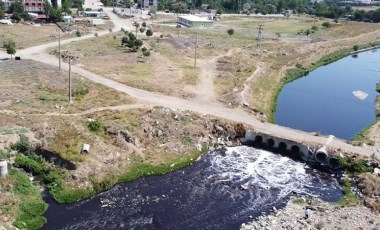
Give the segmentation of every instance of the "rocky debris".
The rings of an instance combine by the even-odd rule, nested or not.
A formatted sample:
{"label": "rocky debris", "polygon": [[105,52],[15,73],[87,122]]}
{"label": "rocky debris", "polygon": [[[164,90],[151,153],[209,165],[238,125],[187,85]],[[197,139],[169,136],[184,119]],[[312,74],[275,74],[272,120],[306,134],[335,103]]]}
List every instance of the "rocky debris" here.
{"label": "rocky debris", "polygon": [[[278,210],[274,208],[272,213],[267,216],[262,216],[252,222],[242,224],[240,229],[244,230],[261,229],[281,230],[284,229],[380,229],[380,220],[377,214],[364,206],[342,207],[313,198],[305,202],[301,199],[297,198],[297,199],[294,198],[289,201],[284,209]],[[307,207],[310,211],[310,215],[308,219],[305,219],[305,211]]]}
{"label": "rocky debris", "polygon": [[245,129],[243,124],[241,123],[239,123],[234,126],[234,130],[236,134],[236,137],[245,137],[246,130]]}

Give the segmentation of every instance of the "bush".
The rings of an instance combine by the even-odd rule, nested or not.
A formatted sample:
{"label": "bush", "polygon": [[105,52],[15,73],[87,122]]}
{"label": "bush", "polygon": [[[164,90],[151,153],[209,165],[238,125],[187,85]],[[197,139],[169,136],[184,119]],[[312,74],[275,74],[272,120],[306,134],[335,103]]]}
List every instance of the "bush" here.
{"label": "bush", "polygon": [[355,159],[350,157],[344,158],[340,157],[338,159],[341,164],[345,169],[348,172],[354,174],[358,174],[366,172],[371,172],[373,171],[373,167],[367,165],[367,163],[363,160],[355,160]]}
{"label": "bush", "polygon": [[100,120],[96,119],[92,121],[91,120],[88,124],[88,127],[91,131],[96,132],[100,131],[100,130],[102,126],[102,124]]}
{"label": "bush", "polygon": [[329,22],[323,22],[322,25],[324,28],[330,28],[331,27],[331,23]]}
{"label": "bush", "polygon": [[18,206],[18,210],[16,219],[13,225],[18,228],[23,229],[41,229],[42,227],[47,221],[42,215],[46,210],[48,206],[42,199],[38,188],[32,184],[27,175],[20,172],[16,172],[10,176],[14,178],[15,182],[13,189],[14,194],[20,198],[20,202]]}
{"label": "bush", "polygon": [[77,37],[81,37],[81,32],[80,31],[76,31],[76,35]]}
{"label": "bush", "polygon": [[354,45],[353,48],[354,51],[358,51],[359,50],[359,46],[358,45]]}
{"label": "bush", "polygon": [[153,33],[151,29],[148,29],[146,32],[146,36],[150,37],[151,35],[152,37]]}
{"label": "bush", "polygon": [[39,174],[43,174],[44,172],[44,164],[33,159],[29,157],[22,154],[17,154],[16,157],[15,161],[14,166],[19,168],[23,168],[27,171],[29,172],[33,172]]}
{"label": "bush", "polygon": [[5,160],[10,158],[10,153],[3,151],[5,150],[0,150],[0,160]]}
{"label": "bush", "polygon": [[12,150],[16,150],[16,151],[24,153],[31,149],[31,145],[27,136],[23,135],[20,135],[20,137],[19,141],[13,144],[12,142],[10,146],[10,147]]}
{"label": "bush", "polygon": [[145,57],[150,56],[150,51],[145,47],[142,48],[143,56],[147,56]]}
{"label": "bush", "polygon": [[76,88],[73,93],[73,96],[77,99],[81,99],[86,95],[89,93],[89,89],[87,87],[81,86],[77,88]]}

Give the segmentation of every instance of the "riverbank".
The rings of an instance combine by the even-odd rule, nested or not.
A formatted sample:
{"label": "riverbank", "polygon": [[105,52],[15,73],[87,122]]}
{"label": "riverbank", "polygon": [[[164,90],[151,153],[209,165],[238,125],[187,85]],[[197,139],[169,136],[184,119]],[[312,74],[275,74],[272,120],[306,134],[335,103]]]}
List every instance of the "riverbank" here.
{"label": "riverbank", "polygon": [[[324,202],[316,198],[298,197],[293,197],[287,204],[285,208],[280,210],[275,210],[269,215],[260,217],[256,220],[242,225],[240,230],[267,229],[277,230],[288,229],[367,229],[380,229],[380,220],[378,214],[372,211],[368,208],[362,205],[350,206],[342,206],[338,204]],[[308,219],[303,218],[306,208],[310,208],[310,215]]]}

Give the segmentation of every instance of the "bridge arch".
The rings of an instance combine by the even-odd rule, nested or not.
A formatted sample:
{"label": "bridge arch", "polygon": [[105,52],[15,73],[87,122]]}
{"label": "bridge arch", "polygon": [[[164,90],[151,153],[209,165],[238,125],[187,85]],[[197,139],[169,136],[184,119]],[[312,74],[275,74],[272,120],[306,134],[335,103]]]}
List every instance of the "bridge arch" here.
{"label": "bridge arch", "polygon": [[274,147],[275,146],[275,142],[272,138],[268,138],[270,139],[267,139],[266,144],[268,147]]}
{"label": "bridge arch", "polygon": [[282,151],[286,151],[287,149],[287,144],[284,142],[280,142],[278,146],[278,150]]}

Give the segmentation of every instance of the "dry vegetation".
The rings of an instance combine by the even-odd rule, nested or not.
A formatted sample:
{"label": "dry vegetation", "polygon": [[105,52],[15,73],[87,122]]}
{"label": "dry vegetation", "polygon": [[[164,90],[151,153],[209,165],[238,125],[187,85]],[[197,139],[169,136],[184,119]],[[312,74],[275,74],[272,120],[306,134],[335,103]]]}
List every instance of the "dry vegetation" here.
{"label": "dry vegetation", "polygon": [[10,39],[14,40],[18,49],[26,48],[45,43],[59,40],[54,36],[58,35],[57,29],[58,27],[54,24],[46,24],[38,25],[40,24],[32,25],[23,24],[18,24],[8,25],[0,24],[0,45],[5,40]]}
{"label": "dry vegetation", "polygon": [[379,175],[367,173],[361,176],[358,183],[358,186],[361,190],[365,196],[364,199],[365,204],[369,207],[374,209],[378,212],[380,212],[380,179]]}
{"label": "dry vegetation", "polygon": [[68,73],[61,71],[54,67],[27,60],[18,61],[10,60],[0,62],[0,68],[2,72],[0,76],[1,85],[0,86],[1,91],[0,109],[9,112],[31,114],[40,114],[49,112],[62,113],[70,113],[81,112],[96,107],[110,106],[133,103],[133,99],[126,95],[117,92],[107,87],[94,83],[75,74],[72,74],[72,88],[74,103],[69,106],[68,99]]}

